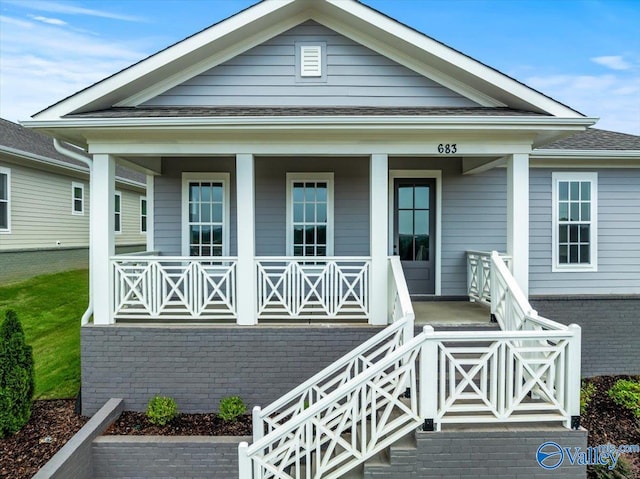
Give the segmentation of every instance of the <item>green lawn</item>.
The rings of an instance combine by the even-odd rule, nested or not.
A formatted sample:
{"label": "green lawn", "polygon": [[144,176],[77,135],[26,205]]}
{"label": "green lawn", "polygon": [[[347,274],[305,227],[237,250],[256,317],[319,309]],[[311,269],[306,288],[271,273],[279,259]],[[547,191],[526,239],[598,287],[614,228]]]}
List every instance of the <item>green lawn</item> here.
{"label": "green lawn", "polygon": [[27,343],[32,345],[36,367],[36,384],[35,399],[69,398],[77,396],[80,385],[80,320],[88,304],[88,270],[78,270],[36,277],[23,282],[0,286],[0,315],[3,320],[6,309],[15,309],[25,331]]}

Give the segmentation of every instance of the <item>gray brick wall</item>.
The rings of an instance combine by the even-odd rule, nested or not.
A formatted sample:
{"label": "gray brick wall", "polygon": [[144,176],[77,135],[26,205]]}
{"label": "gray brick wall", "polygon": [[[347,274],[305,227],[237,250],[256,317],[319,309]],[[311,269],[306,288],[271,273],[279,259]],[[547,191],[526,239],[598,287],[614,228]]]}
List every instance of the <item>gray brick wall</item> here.
{"label": "gray brick wall", "polygon": [[32,479],[93,479],[92,441],[106,430],[119,416],[123,409],[123,402],[119,399],[111,399],[91,418],[79,432],[72,437],[54,457],[44,465]]}
{"label": "gray brick wall", "polygon": [[[88,269],[88,248],[59,248],[61,249],[0,251],[0,284],[23,281],[35,276],[46,274],[50,274],[77,269]],[[145,245],[116,246],[116,254],[122,254],[145,250]]]}
{"label": "gray brick wall", "polygon": [[126,410],[144,411],[151,397],[157,393],[174,397],[182,412],[204,412],[216,410],[222,397],[239,394],[249,406],[260,405],[265,406],[374,335],[380,328],[366,325],[343,327],[303,325],[293,327],[260,325],[256,327],[245,327],[216,325],[206,326],[155,326],[120,324],[112,326],[84,326],[81,332],[83,414],[91,415],[110,397],[123,397]]}
{"label": "gray brick wall", "polygon": [[168,437],[150,436],[146,437],[102,436],[93,442],[94,479],[176,478],[183,479],[232,479],[238,477],[238,444],[243,441],[251,442],[251,437]]}
{"label": "gray brick wall", "polygon": [[588,377],[602,375],[631,374],[640,374],[640,296],[605,298],[601,297],[567,298],[531,298],[530,303],[541,315],[565,324],[576,323],[582,327],[582,377]]}
{"label": "gray brick wall", "polygon": [[487,479],[494,478],[531,479],[555,477],[566,479],[584,479],[586,475],[586,466],[571,466],[566,459],[559,468],[552,471],[548,471],[539,466],[536,460],[537,449],[544,442],[553,441],[564,447],[580,447],[583,451],[587,445],[587,434],[585,430],[573,431],[558,427],[547,429],[540,427],[528,428],[524,426],[514,426],[497,430],[493,428],[479,429],[464,428],[466,430],[425,433],[417,432],[417,460],[416,475],[390,476],[395,479],[414,478],[427,479],[462,478]]}

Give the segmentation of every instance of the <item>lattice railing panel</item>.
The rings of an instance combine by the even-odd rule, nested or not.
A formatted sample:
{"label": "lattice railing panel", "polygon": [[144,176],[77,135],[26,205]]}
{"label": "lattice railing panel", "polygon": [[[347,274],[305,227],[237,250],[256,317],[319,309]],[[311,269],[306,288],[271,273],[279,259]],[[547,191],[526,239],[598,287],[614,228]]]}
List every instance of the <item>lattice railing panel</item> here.
{"label": "lattice railing panel", "polygon": [[127,257],[120,256],[111,259],[113,279],[113,314],[116,319],[231,319],[236,317],[235,269],[237,264],[234,258],[186,258],[137,256]]}

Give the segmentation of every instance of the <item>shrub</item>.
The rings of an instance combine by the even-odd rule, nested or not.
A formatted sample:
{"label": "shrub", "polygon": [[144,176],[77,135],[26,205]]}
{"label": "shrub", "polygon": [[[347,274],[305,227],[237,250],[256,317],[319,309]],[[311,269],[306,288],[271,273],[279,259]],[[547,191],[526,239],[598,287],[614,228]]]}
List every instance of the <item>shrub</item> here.
{"label": "shrub", "polygon": [[35,372],[32,348],[26,344],[23,330],[16,313],[12,310],[8,310],[0,327],[0,438],[13,434],[21,429],[29,421],[35,387]]}
{"label": "shrub", "polygon": [[148,403],[146,414],[147,418],[151,424],[162,426],[166,425],[168,423],[178,415],[178,409],[174,398],[156,395]]}
{"label": "shrub", "polygon": [[239,396],[230,396],[222,399],[220,403],[218,415],[225,421],[230,422],[236,421],[238,417],[246,413],[247,409],[245,404]]}
{"label": "shrub", "polygon": [[634,479],[634,474],[629,463],[623,457],[619,457],[615,469],[609,469],[609,464],[604,465],[600,464],[593,466],[589,466],[593,474],[589,476],[598,479]]}
{"label": "shrub", "polygon": [[640,419],[640,382],[632,380],[620,379],[614,385],[608,392],[608,394],[613,400],[617,404],[630,410],[636,417]]}
{"label": "shrub", "polygon": [[595,385],[592,383],[587,383],[583,382],[580,392],[580,414],[585,415],[587,407],[596,391]]}

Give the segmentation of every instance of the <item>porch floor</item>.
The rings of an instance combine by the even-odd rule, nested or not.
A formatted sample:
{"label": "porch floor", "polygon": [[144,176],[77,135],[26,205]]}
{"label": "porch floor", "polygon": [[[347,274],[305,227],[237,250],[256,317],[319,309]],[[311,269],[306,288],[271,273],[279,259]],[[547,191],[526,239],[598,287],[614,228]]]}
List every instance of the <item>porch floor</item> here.
{"label": "porch floor", "polygon": [[431,325],[435,327],[460,326],[479,326],[496,327],[495,323],[490,323],[490,309],[485,305],[468,301],[412,301],[415,317],[415,325]]}

